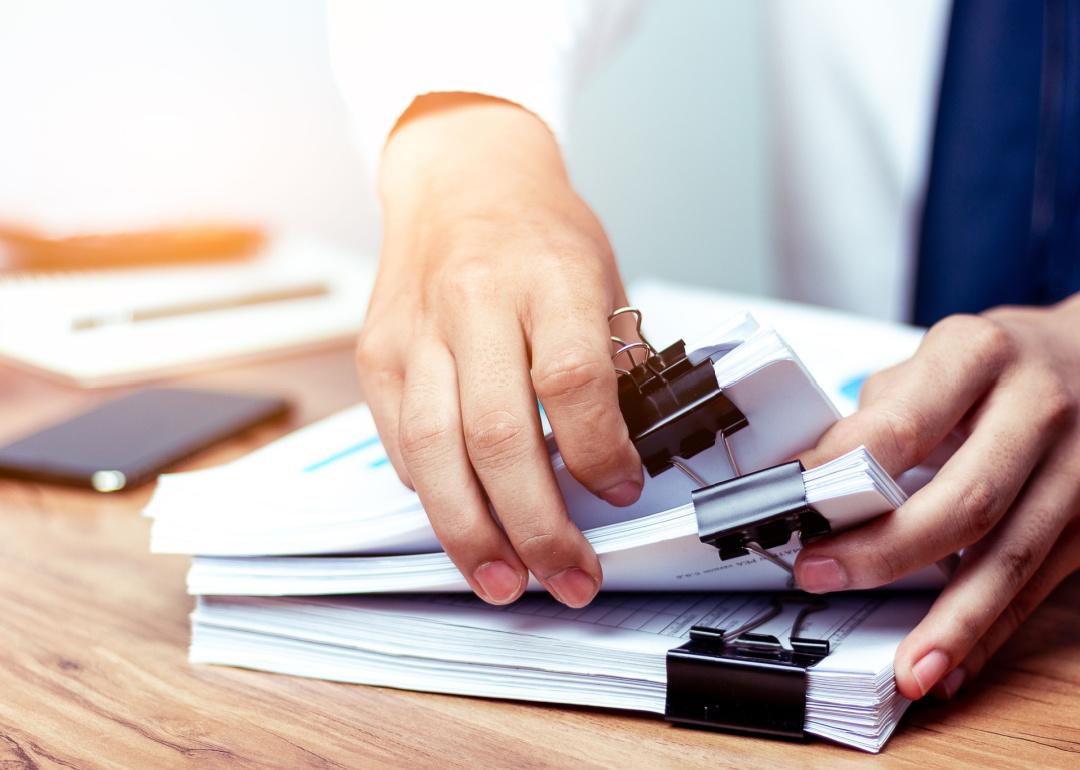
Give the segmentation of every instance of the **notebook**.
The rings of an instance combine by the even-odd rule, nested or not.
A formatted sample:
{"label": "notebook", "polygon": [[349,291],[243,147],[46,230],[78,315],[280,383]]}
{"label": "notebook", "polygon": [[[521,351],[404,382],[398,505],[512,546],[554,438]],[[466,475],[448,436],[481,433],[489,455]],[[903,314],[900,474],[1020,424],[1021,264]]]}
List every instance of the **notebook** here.
{"label": "notebook", "polygon": [[285,237],[272,241],[263,254],[249,262],[217,265],[56,273],[16,273],[0,277],[0,360],[84,387],[96,387],[148,380],[188,371],[350,340],[359,329],[374,276],[374,260],[324,243]]}

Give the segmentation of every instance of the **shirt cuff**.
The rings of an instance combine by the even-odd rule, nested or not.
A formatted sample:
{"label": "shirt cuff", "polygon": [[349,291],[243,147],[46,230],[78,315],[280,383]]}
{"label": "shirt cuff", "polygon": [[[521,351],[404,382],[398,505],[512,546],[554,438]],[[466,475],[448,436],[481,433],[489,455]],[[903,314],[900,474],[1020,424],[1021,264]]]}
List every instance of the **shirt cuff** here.
{"label": "shirt cuff", "polygon": [[395,125],[415,99],[425,94],[460,92],[491,96],[522,106],[545,123],[560,143],[565,142],[571,99],[588,71],[629,27],[638,10],[638,3],[625,0],[456,0],[452,2],[425,2],[421,0],[396,0],[392,3],[359,3],[348,0],[332,0],[327,6],[332,66],[352,120],[354,135],[366,164],[374,179],[382,149]]}

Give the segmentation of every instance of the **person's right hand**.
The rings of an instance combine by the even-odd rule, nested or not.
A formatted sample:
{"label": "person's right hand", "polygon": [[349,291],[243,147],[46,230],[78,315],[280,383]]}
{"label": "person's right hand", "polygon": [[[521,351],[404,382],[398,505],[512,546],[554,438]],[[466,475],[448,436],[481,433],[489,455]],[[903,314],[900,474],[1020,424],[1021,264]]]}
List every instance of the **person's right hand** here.
{"label": "person's right hand", "polygon": [[541,431],[537,399],[543,404],[568,469],[581,484],[611,503],[625,506],[638,498],[643,483],[642,466],[618,407],[607,317],[626,300],[610,246],[599,222],[570,186],[555,139],[539,119],[511,103],[465,94],[434,94],[416,101],[384,148],[379,180],[385,226],[380,270],[357,349],[359,378],[390,459],[402,480],[415,489],[445,550],[479,597],[493,604],[509,603],[522,595],[530,570],[556,599],[574,608],[589,604],[601,584],[601,566],[592,548],[567,515]]}

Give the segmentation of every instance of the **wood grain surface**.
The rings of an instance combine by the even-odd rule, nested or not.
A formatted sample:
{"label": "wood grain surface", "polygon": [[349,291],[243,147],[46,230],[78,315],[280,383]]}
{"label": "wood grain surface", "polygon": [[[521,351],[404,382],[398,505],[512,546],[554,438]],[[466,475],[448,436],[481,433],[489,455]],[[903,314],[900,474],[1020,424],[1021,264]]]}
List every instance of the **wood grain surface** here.
{"label": "wood grain surface", "polygon": [[[192,601],[183,588],[187,559],[148,554],[148,522],[138,515],[151,489],[106,495],[14,481],[0,481],[0,768],[111,768],[634,767],[737,768],[783,766],[844,768],[869,765],[915,767],[1080,767],[1080,575],[1074,575],[1042,606],[975,683],[949,705],[916,705],[878,758],[821,742],[789,743],[674,728],[655,718],[633,714],[435,695],[308,680],[228,668],[190,665],[186,659]],[[342,349],[173,380],[169,383],[286,394],[297,406],[292,418],[251,432],[193,459],[185,468],[205,467],[227,460],[358,400],[349,350]],[[5,441],[123,391],[83,392],[0,368],[0,441]]]}

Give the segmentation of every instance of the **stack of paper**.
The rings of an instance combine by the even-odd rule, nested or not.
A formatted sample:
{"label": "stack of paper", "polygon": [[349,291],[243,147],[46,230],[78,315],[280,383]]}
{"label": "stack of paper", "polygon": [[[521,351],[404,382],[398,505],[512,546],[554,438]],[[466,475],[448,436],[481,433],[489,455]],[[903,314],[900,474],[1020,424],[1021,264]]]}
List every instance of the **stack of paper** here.
{"label": "stack of paper", "polygon": [[652,278],[643,278],[629,285],[629,296],[644,315],[645,327],[651,338],[672,339],[686,333],[687,319],[723,317],[737,313],[749,312],[780,332],[843,414],[854,412],[862,382],[872,373],[903,361],[915,352],[925,331],[917,327],[878,320],[808,304],[723,292],[705,288],[671,283]]}
{"label": "stack of paper", "polygon": [[[699,541],[697,520],[691,503],[586,530],[584,534],[600,557],[606,589],[617,591],[682,590],[782,590],[788,587],[788,575],[762,558],[750,555],[720,563],[714,548]],[[346,556],[196,557],[188,576],[189,591],[196,594],[284,596],[403,592],[462,592],[470,589],[445,552],[382,556]],[[809,504],[840,528],[895,509],[906,499],[903,492],[862,447],[803,475]],[[940,573],[932,569],[914,575],[893,587],[933,587],[940,584]],[[773,550],[776,555],[793,557],[801,547],[796,537],[786,547]],[[529,590],[543,590],[534,578],[529,584]]]}
{"label": "stack of paper", "polygon": [[[402,486],[387,460],[368,410],[360,405],[300,431],[237,462],[211,470],[163,476],[145,514],[155,519],[151,541],[153,551],[235,556],[310,553],[421,553],[441,550],[416,495]],[[691,359],[712,359],[717,380],[727,397],[743,412],[750,424],[731,436],[728,442],[742,472],[756,471],[784,460],[814,444],[839,414],[788,345],[772,330],[760,329],[750,316],[743,313],[698,340],[686,339]],[[572,518],[583,531],[663,511],[690,500],[690,492],[698,485],[674,469],[648,479],[636,504],[623,508],[612,506],[588,492],[570,476],[552,441],[552,464]],[[735,475],[721,442],[686,463],[711,483]]]}
{"label": "stack of paper", "polygon": [[[736,628],[768,607],[774,595],[721,594],[716,591],[786,591],[789,575],[754,554],[721,562],[715,549],[700,542],[690,492],[699,485],[673,468],[647,481],[640,501],[626,508],[614,508],[590,494],[571,478],[551,440],[551,461],[571,515],[599,554],[604,574],[604,592],[585,610],[569,610],[538,591],[509,607],[492,608],[468,595],[466,583],[438,544],[417,497],[401,485],[388,462],[367,409],[356,406],[230,464],[216,469],[163,477],[146,513],[153,518],[152,550],[194,554],[188,589],[200,597],[193,618],[192,659],[315,677],[437,691],[663,712],[667,651],[686,640],[691,625]],[[784,340],[743,314],[696,340],[686,339],[690,358],[711,361],[718,383],[749,424],[729,437],[736,470],[721,442],[688,462],[696,474],[712,483],[781,463],[814,445],[839,413]],[[891,663],[900,640],[923,616],[929,600],[917,595],[835,596],[797,631],[801,636],[827,638],[835,650],[808,673],[806,730],[874,752],[882,746],[908,704],[895,693]],[[808,503],[840,529],[900,506],[906,494],[862,447],[802,475]],[[782,613],[757,630],[784,639],[793,631],[794,617]],[[905,581],[905,587],[940,587],[942,574],[930,569]],[[801,546],[794,538],[772,553],[790,561]]]}
{"label": "stack of paper", "polygon": [[[664,713],[667,651],[683,643],[694,624],[731,629],[767,610],[769,595],[668,593],[642,594],[603,594],[584,610],[570,610],[544,595],[533,595],[507,607],[493,608],[471,597],[356,597],[331,599],[201,598],[193,615],[192,660],[334,680],[429,691],[626,709]],[[804,637],[829,639],[833,652],[808,672],[806,731],[871,752],[882,748],[908,704],[895,690],[892,663],[897,644],[925,613],[931,600],[924,596],[833,596],[827,608],[808,616],[798,632]],[[758,630],[785,640],[791,633],[793,613],[783,613]]]}

